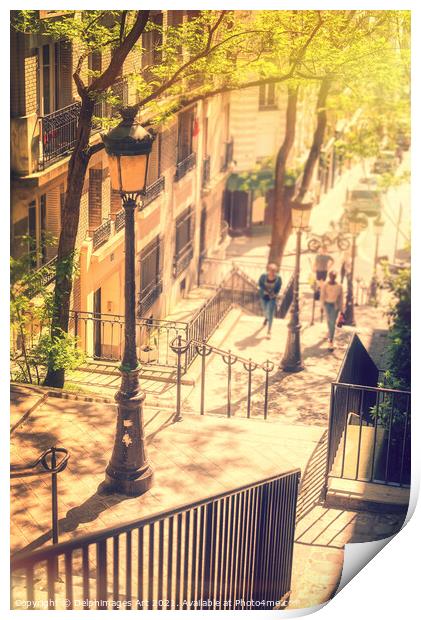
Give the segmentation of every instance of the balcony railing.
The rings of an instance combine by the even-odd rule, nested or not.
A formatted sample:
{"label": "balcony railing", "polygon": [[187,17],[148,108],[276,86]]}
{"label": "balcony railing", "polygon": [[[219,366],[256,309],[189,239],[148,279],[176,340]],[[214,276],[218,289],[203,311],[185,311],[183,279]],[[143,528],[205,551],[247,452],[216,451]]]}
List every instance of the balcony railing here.
{"label": "balcony railing", "polygon": [[149,284],[145,289],[141,291],[139,295],[138,314],[141,319],[145,314],[152,306],[161,294],[163,289],[161,275],[157,279]]}
{"label": "balcony railing", "polygon": [[211,162],[210,155],[208,155],[208,156],[204,158],[203,163],[202,187],[206,187],[209,184],[210,180]]}
{"label": "balcony railing", "polygon": [[193,248],[192,241],[189,241],[180,252],[175,254],[173,264],[173,274],[175,278],[183,272],[187,267],[192,259],[193,255]]}
{"label": "balcony railing", "polygon": [[232,140],[230,141],[225,143],[225,150],[222,167],[221,166],[221,171],[226,171],[228,168],[229,164],[233,161],[233,157],[234,141]]}
{"label": "balcony railing", "polygon": [[183,160],[176,165],[176,169],[175,180],[178,181],[187,174],[190,170],[194,168],[196,164],[196,154],[194,152],[189,155]]}
{"label": "balcony railing", "polygon": [[109,238],[111,234],[111,220],[107,220],[96,229],[93,233],[93,249],[95,250],[104,244]]}
{"label": "balcony railing", "polygon": [[69,153],[76,143],[78,121],[81,104],[79,102],[75,102],[66,107],[44,116],[40,120],[40,137],[42,146],[40,160],[39,164],[41,169]]}
{"label": "balcony railing", "polygon": [[116,214],[115,219],[115,232],[117,232],[121,230],[121,229],[125,227],[125,213],[124,209],[122,209]]}
{"label": "balcony railing", "polygon": [[141,208],[143,208],[152,202],[164,191],[165,187],[165,177],[161,176],[154,182],[150,185],[146,187],[146,193],[141,202]]}

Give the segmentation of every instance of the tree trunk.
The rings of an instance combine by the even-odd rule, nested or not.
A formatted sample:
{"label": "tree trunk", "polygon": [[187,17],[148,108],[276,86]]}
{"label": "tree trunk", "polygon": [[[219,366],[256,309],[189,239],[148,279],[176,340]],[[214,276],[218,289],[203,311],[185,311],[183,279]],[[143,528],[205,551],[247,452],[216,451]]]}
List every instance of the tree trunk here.
{"label": "tree trunk", "polygon": [[301,202],[310,187],[314,171],[315,166],[319,158],[321,149],[324,139],[327,121],[326,104],[327,98],[332,84],[332,80],[330,76],[326,76],[321,83],[318,96],[317,107],[317,123],[313,138],[312,146],[306,161],[301,184],[296,199]]}
{"label": "tree trunk", "polygon": [[[79,222],[80,206],[85,176],[89,159],[87,155],[91,129],[91,123],[94,107],[94,100],[85,95],[82,99],[78,128],[77,142],[73,151],[69,164],[67,179],[67,188],[63,212],[63,217],[57,255],[57,269],[54,293],[54,310],[51,327],[51,339],[60,338],[62,332],[68,332],[70,304],[75,246]],[[50,363],[43,385],[58,387],[63,387],[64,381],[64,369],[53,369]]]}
{"label": "tree trunk", "polygon": [[269,262],[274,262],[280,264],[285,244],[284,239],[286,226],[290,219],[290,215],[289,198],[286,194],[284,184],[287,160],[295,140],[295,131],[297,107],[298,91],[298,87],[288,87],[288,94],[286,114],[285,133],[284,139],[276,157],[275,178],[274,203],[273,212],[272,233],[270,245]]}
{"label": "tree trunk", "polygon": [[[311,147],[306,162],[300,186],[294,200],[299,201],[303,199],[311,184],[315,166],[319,158],[321,149],[324,139],[327,121],[326,106],[327,99],[332,83],[332,77],[326,76],[321,83],[319,91],[316,110],[317,114],[317,122]],[[281,264],[283,254],[292,229],[291,224],[290,201],[285,195],[285,189],[282,183],[282,187],[278,187],[279,204],[275,199],[275,216],[272,234],[271,248],[269,260]],[[288,109],[287,111],[287,119],[286,136],[283,144],[279,152],[278,157],[280,156],[286,140],[288,129]],[[275,188],[277,188],[279,181],[277,168],[276,175]],[[292,136],[294,140],[294,132],[292,129]],[[284,163],[283,174],[285,171],[285,161]]]}
{"label": "tree trunk", "polygon": [[[80,205],[85,177],[90,155],[89,143],[95,99],[91,94],[99,94],[107,90],[115,81],[128,55],[140,37],[149,19],[149,10],[138,11],[134,24],[131,29],[117,47],[113,49],[112,56],[108,66],[103,73],[94,79],[90,86],[86,87],[81,80],[78,69],[73,75],[81,100],[81,108],[78,123],[78,130],[77,141],[69,162],[66,193],[57,256],[57,264],[54,297],[54,309],[51,326],[51,340],[61,337],[63,332],[68,333],[70,302],[73,279],[73,268],[76,239],[79,223]],[[63,388],[65,375],[64,369],[54,369],[51,359],[43,385]],[[124,14],[121,19],[126,19]]]}

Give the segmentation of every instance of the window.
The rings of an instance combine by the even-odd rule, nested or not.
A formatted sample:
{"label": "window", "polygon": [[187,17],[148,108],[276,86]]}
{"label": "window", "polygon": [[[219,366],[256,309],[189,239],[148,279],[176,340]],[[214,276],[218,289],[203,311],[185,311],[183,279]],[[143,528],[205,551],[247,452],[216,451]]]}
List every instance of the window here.
{"label": "window", "polygon": [[154,240],[145,247],[140,256],[140,274],[139,315],[142,316],[147,312],[162,292],[162,281],[163,243],[158,235]]}
{"label": "window", "polygon": [[93,231],[101,225],[102,221],[102,168],[97,168],[91,167],[89,171],[88,207],[88,218],[90,231]]}
{"label": "window", "polygon": [[161,175],[161,134],[157,134],[155,139],[153,143],[152,150],[150,155],[148,164],[147,181],[146,185],[149,187],[158,180]]}
{"label": "window", "polygon": [[189,264],[193,256],[193,247],[192,243],[193,235],[193,212],[192,207],[188,207],[176,220],[176,237],[174,263],[174,277],[177,277]]}
{"label": "window", "polygon": [[176,223],[176,253],[177,255],[181,253],[187,245],[191,243],[192,235],[192,219],[193,213],[191,207],[190,207],[184,211],[182,215],[177,218]]}
{"label": "window", "polygon": [[47,246],[46,242],[47,234],[46,211],[47,206],[46,203],[46,194],[42,194],[40,198],[40,244],[41,264],[45,264],[47,261]]}
{"label": "window", "polygon": [[[161,64],[162,58],[162,49],[156,49],[161,47],[163,42],[162,28],[163,26],[163,16],[162,12],[157,12],[156,14],[151,16],[150,20],[156,27],[152,26],[153,29],[147,31],[142,34],[142,44],[144,51],[142,57],[142,68],[144,69],[149,66]],[[145,75],[149,78],[152,77],[150,73]]]}
{"label": "window", "polygon": [[193,134],[194,112],[194,108],[190,108],[190,109],[179,114],[178,121],[178,140],[177,163],[180,163],[186,159],[193,151]]}
{"label": "window", "polygon": [[36,205],[36,201],[34,200],[29,203],[28,208],[28,229],[27,233],[29,237],[28,249],[30,256],[30,268],[37,268],[37,235],[36,216],[37,212]]}
{"label": "window", "polygon": [[38,90],[39,102],[39,111],[41,116],[47,115],[55,111],[59,105],[60,97],[60,43],[53,43],[44,44],[40,47],[38,52],[39,56],[39,86]]}
{"label": "window", "polygon": [[272,109],[276,109],[277,107],[275,99],[275,84],[262,84],[259,89],[259,110]]}
{"label": "window", "polygon": [[206,207],[203,207],[201,212],[200,225],[200,256],[204,256],[206,253],[206,239],[207,217],[207,212]]}

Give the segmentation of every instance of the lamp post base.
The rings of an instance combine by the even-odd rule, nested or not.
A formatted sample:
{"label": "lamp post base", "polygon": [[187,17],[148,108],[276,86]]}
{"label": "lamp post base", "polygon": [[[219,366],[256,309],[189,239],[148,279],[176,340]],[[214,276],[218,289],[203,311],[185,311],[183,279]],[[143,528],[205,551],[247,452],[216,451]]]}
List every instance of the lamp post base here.
{"label": "lamp post base", "polygon": [[131,473],[116,470],[110,466],[107,467],[105,479],[101,486],[101,490],[108,493],[117,493],[128,496],[134,497],[142,495],[152,487],[153,481],[153,473],[151,468],[148,464],[143,470],[139,470]]}
{"label": "lamp post base", "polygon": [[280,363],[280,368],[286,372],[301,372],[304,368],[301,356],[300,335],[299,330],[289,331],[287,341],[285,353],[283,358]]}
{"label": "lamp post base", "polygon": [[354,316],[354,305],[351,301],[351,303],[347,304],[344,314],[344,325],[349,326],[356,326],[356,324]]}
{"label": "lamp post base", "polygon": [[122,370],[122,386],[116,394],[115,399],[117,403],[117,422],[114,446],[111,458],[105,472],[105,480],[101,486],[101,490],[108,492],[113,492],[131,496],[140,496],[151,488],[153,480],[153,472],[147,460],[143,430],[143,402],[145,398],[145,394],[139,390],[138,375],[140,371],[136,370]]}

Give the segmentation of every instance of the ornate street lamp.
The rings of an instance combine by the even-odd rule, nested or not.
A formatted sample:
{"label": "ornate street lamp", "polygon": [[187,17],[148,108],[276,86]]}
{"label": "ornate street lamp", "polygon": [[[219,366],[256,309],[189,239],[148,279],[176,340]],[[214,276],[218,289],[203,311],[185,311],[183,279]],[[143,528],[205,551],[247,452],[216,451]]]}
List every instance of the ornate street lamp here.
{"label": "ornate street lamp", "polygon": [[123,359],[120,367],[121,377],[121,385],[115,396],[118,411],[114,446],[112,456],[106,470],[104,489],[132,496],[138,496],[147,491],[152,485],[152,470],[147,460],[144,442],[143,419],[142,407],[145,396],[140,389],[139,376],[139,364],[136,351],[136,311],[135,288],[135,235],[134,216],[138,197],[145,193],[149,157],[152,147],[153,137],[135,120],[136,110],[132,108],[125,108],[121,113],[123,120],[107,134],[102,136],[108,158],[112,188],[120,193],[125,214],[125,318]]}
{"label": "ornate street lamp", "polygon": [[373,228],[376,239],[375,246],[373,273],[370,285],[370,303],[377,307],[377,288],[378,284],[377,277],[378,249],[379,251],[379,240],[383,230],[384,226],[384,222],[379,215],[373,223]]}
{"label": "ornate street lamp", "polygon": [[302,232],[309,227],[310,216],[313,202],[308,200],[300,202],[291,202],[291,217],[292,227],[296,232],[296,254],[294,278],[293,300],[290,313],[290,321],[288,325],[288,334],[285,352],[280,365],[282,369],[287,372],[296,372],[300,371],[304,368],[301,355],[300,336],[301,327],[299,317],[299,288],[300,266],[301,242]]}
{"label": "ornate street lamp", "polygon": [[347,280],[347,286],[346,305],[344,314],[345,324],[348,325],[355,326],[354,309],[353,284],[355,260],[356,254],[356,240],[358,235],[367,225],[367,219],[356,211],[354,211],[347,217],[348,230],[352,237],[351,268]]}

